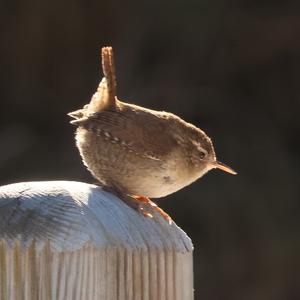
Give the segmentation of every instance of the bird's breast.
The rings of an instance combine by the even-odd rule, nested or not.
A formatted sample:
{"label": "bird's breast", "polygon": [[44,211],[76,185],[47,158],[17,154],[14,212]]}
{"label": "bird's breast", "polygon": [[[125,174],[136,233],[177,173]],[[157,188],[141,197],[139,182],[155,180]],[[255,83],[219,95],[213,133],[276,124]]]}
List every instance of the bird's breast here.
{"label": "bird's breast", "polygon": [[179,190],[194,181],[201,176],[191,170],[186,163],[186,161],[181,153],[177,151],[172,152],[158,160],[151,159],[140,156],[133,152],[129,152],[120,145],[112,142],[104,137],[98,136],[92,132],[83,128],[78,128],[76,136],[76,143],[85,164],[91,172],[100,182],[117,186],[128,194],[145,196],[151,198],[158,198],[166,196]]}

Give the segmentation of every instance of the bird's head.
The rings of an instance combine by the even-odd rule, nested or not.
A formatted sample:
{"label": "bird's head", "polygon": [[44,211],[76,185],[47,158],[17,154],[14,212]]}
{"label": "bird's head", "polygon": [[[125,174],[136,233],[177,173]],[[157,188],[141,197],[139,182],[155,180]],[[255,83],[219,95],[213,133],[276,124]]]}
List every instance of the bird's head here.
{"label": "bird's head", "polygon": [[206,134],[205,132],[191,124],[187,124],[186,128],[187,130],[186,134],[181,135],[181,143],[185,145],[185,154],[190,165],[192,169],[199,173],[199,177],[200,177],[210,170],[213,169],[219,169],[225,172],[235,175],[237,174],[233,169],[218,160],[217,160],[213,144],[210,138]]}

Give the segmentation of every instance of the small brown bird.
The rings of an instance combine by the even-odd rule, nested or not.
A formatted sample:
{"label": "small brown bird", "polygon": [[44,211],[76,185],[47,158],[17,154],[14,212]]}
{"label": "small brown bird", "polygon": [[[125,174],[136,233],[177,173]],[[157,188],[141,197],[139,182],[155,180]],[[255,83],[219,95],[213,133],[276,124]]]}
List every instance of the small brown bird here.
{"label": "small brown bird", "polygon": [[108,190],[114,193],[133,208],[141,211],[144,215],[152,217],[151,208],[156,210],[170,223],[172,219],[148,198],[159,198],[175,192],[191,183],[202,176],[211,169],[217,168],[232,174],[237,174],[231,168],[217,160],[211,139],[200,129],[171,113],[153,110],[120,101],[116,96],[116,82],[112,47],[103,47],[102,52],[102,65],[104,76],[89,104],[80,109],[68,114],[75,119],[70,122],[78,127],[76,133],[76,143],[84,163],[95,178]]}

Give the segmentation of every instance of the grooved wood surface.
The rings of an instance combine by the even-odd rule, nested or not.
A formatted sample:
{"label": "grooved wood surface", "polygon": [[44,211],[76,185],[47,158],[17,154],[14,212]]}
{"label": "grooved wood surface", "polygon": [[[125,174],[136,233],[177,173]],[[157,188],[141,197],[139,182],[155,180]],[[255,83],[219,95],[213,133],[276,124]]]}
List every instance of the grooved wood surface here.
{"label": "grooved wood surface", "polygon": [[121,300],[193,300],[193,286],[192,245],[190,240],[182,230],[174,224],[170,225],[157,214],[154,219],[149,219],[134,211],[117,198],[94,185],[77,182],[57,181],[53,182],[37,182],[21,183],[0,187],[0,300],[46,299]]}

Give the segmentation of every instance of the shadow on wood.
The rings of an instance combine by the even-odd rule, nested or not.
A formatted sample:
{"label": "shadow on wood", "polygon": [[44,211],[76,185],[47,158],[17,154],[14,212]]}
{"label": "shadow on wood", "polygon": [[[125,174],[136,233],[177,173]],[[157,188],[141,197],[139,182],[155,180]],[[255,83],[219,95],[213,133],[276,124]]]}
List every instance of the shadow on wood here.
{"label": "shadow on wood", "polygon": [[65,181],[53,181],[51,182],[37,182],[19,183],[0,187],[0,298],[9,300],[60,299],[107,300],[156,299],[187,300],[193,299],[193,288],[192,243],[185,233],[175,224],[170,225],[156,213],[154,220],[147,218],[133,210],[113,195],[104,191],[99,187],[85,183]]}

